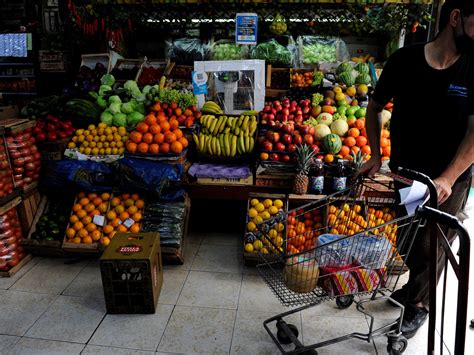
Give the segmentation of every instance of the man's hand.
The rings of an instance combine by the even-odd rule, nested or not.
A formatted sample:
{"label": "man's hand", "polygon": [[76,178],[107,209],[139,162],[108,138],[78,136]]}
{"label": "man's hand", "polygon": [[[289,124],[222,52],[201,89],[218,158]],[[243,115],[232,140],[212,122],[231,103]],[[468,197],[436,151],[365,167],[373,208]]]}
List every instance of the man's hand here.
{"label": "man's hand", "polygon": [[381,163],[380,157],[378,157],[372,156],[367,162],[362,165],[360,169],[356,172],[356,177],[360,175],[368,174],[369,177],[373,177],[380,169],[382,164]]}
{"label": "man's hand", "polygon": [[436,187],[438,196],[438,204],[440,205],[444,203],[450,196],[452,192],[452,183],[450,183],[448,179],[444,177],[439,177],[433,180],[433,181]]}

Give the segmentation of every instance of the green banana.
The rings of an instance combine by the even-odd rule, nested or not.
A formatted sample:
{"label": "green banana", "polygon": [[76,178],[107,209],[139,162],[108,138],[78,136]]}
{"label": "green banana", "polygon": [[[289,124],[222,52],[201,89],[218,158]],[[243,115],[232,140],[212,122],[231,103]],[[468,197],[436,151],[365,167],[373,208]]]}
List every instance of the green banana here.
{"label": "green banana", "polygon": [[254,147],[255,143],[255,141],[253,137],[250,137],[250,147],[249,151],[250,153],[253,152]]}
{"label": "green banana", "polygon": [[245,141],[244,136],[242,131],[241,133],[238,140],[240,146],[241,152],[242,154],[246,152],[245,147]]}
{"label": "green banana", "polygon": [[231,151],[231,155],[233,158],[236,154],[237,150],[237,136],[233,135],[232,138]]}
{"label": "green banana", "polygon": [[239,127],[236,127],[234,131],[235,136],[236,135],[240,135],[241,131],[242,132]]}

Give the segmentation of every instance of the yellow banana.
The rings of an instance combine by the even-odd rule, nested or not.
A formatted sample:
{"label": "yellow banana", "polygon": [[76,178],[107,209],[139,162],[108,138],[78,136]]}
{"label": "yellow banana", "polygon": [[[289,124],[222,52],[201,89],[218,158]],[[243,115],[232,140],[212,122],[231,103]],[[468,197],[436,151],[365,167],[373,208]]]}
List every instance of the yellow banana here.
{"label": "yellow banana", "polygon": [[250,124],[249,129],[249,136],[253,137],[257,128],[257,123],[256,121],[252,121]]}
{"label": "yellow banana", "polygon": [[233,135],[232,137],[231,152],[231,156],[234,157],[236,155],[237,151],[237,136]]}

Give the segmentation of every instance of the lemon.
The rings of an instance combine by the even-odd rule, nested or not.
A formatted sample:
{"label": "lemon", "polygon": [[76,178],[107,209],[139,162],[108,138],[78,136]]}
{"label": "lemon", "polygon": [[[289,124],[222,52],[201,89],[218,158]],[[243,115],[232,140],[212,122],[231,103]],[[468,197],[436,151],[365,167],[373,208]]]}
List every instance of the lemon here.
{"label": "lemon", "polygon": [[271,218],[271,216],[269,212],[267,211],[263,211],[261,217],[264,219],[262,220],[267,220]]}
{"label": "lemon", "polygon": [[104,135],[100,135],[99,140],[101,142],[106,142],[106,136]]}
{"label": "lemon", "polygon": [[84,154],[89,155],[91,154],[91,148],[85,148],[84,153]]}
{"label": "lemon", "polygon": [[99,153],[99,149],[97,148],[93,148],[91,152],[93,156],[94,155],[98,155]]}
{"label": "lemon", "polygon": [[255,250],[259,250],[263,247],[263,243],[259,240],[255,240],[253,243],[253,246]]}
{"label": "lemon", "polygon": [[88,131],[95,130],[96,126],[95,128],[95,125],[91,124],[88,126],[88,130],[90,130]]}
{"label": "lemon", "polygon": [[83,135],[84,129],[79,129],[76,131],[76,135],[78,136]]}
{"label": "lemon", "polygon": [[270,229],[268,233],[268,236],[273,239],[273,238],[277,237],[278,233],[275,229]]}
{"label": "lemon", "polygon": [[108,142],[112,142],[114,139],[113,135],[112,134],[108,134],[110,135],[107,135],[106,139]]}
{"label": "lemon", "polygon": [[107,128],[107,124],[106,123],[102,123],[102,122],[98,124],[98,128],[101,129],[102,128],[103,129]]}
{"label": "lemon", "polygon": [[247,230],[251,232],[255,230],[256,228],[256,224],[253,222],[251,221],[247,223]]}
{"label": "lemon", "polygon": [[336,86],[333,88],[333,92],[337,94],[342,93],[342,88],[340,86]]}
{"label": "lemon", "polygon": [[265,208],[264,204],[263,204],[259,202],[259,204],[258,202],[255,206],[255,208],[258,212],[262,212],[266,209]]}
{"label": "lemon", "polygon": [[121,148],[124,147],[124,143],[121,141],[117,142],[114,142],[117,148]]}
{"label": "lemon", "polygon": [[254,200],[253,198],[250,202],[251,206],[256,206],[259,202],[259,200],[254,198]]}
{"label": "lemon", "polygon": [[269,211],[270,215],[274,215],[278,213],[279,211],[279,209],[278,208],[274,206],[270,206],[268,210],[268,213]]}
{"label": "lemon", "polygon": [[108,142],[104,142],[103,144],[103,148],[109,148],[109,143]]}
{"label": "lemon", "polygon": [[124,136],[128,133],[127,132],[125,127],[119,127],[118,129],[118,133],[120,136]]}
{"label": "lemon", "polygon": [[93,141],[97,143],[98,142],[100,141],[100,137],[98,136],[93,136]]}
{"label": "lemon", "polygon": [[258,211],[254,208],[250,208],[248,212],[248,214],[250,218],[254,218],[258,216]]}
{"label": "lemon", "polygon": [[266,199],[263,202],[263,206],[264,204],[265,208],[269,209],[268,208],[273,205],[273,201],[270,199]]}
{"label": "lemon", "polygon": [[117,141],[121,141],[122,137],[122,136],[117,133],[115,133],[114,136],[114,141],[119,142]]}
{"label": "lemon", "polygon": [[80,147],[79,150],[80,153],[84,153],[85,148],[84,147]]}
{"label": "lemon", "polygon": [[247,243],[244,248],[246,252],[251,253],[254,251],[253,244],[251,243]]}
{"label": "lemon", "polygon": [[269,254],[269,252],[266,247],[264,247],[259,251],[263,254]]}
{"label": "lemon", "polygon": [[253,222],[256,224],[260,224],[259,223],[263,222],[263,218],[262,217],[257,215],[257,216],[253,218]]}
{"label": "lemon", "polygon": [[104,148],[100,148],[99,150],[99,154],[102,155],[106,154],[105,151],[105,149]]}
{"label": "lemon", "polygon": [[277,199],[273,201],[273,206],[278,207],[276,208],[281,209],[283,206],[283,202],[279,199]]}
{"label": "lemon", "polygon": [[105,131],[104,131],[106,135],[108,135],[112,134],[112,129],[109,127],[105,128]]}
{"label": "lemon", "polygon": [[93,141],[94,137],[91,135],[89,134],[85,136],[86,141],[91,142]]}
{"label": "lemon", "polygon": [[117,142],[113,141],[109,143],[109,147],[112,148],[116,148],[116,143]]}
{"label": "lemon", "polygon": [[76,148],[76,144],[73,142],[69,142],[68,144],[68,148],[71,149],[72,149]]}
{"label": "lemon", "polygon": [[356,88],[353,86],[351,86],[346,89],[346,93],[347,95],[352,97],[356,95]]}
{"label": "lemon", "polygon": [[96,148],[96,142],[93,141],[89,143],[89,147],[92,148]]}
{"label": "lemon", "polygon": [[278,223],[276,227],[275,227],[278,232],[282,232],[285,228],[284,224],[282,223]]}
{"label": "lemon", "polygon": [[105,150],[105,154],[108,155],[112,154],[112,149],[110,148],[106,148]]}
{"label": "lemon", "polygon": [[113,149],[109,148],[107,149],[111,149],[111,154],[116,155],[119,153],[118,150],[118,148],[111,148]]}
{"label": "lemon", "polygon": [[78,135],[78,142],[81,143],[85,141],[85,136],[83,135]]}
{"label": "lemon", "polygon": [[[118,148],[118,152],[117,153],[117,154],[122,155],[124,153],[125,149],[126,148],[121,147],[123,148]],[[117,149],[117,148],[113,148],[113,149]]]}
{"label": "lemon", "polygon": [[277,247],[281,247],[283,244],[283,238],[279,236],[276,237],[274,242]]}
{"label": "lemon", "polygon": [[360,95],[366,95],[368,92],[368,86],[364,84],[360,84],[357,89],[357,93]]}

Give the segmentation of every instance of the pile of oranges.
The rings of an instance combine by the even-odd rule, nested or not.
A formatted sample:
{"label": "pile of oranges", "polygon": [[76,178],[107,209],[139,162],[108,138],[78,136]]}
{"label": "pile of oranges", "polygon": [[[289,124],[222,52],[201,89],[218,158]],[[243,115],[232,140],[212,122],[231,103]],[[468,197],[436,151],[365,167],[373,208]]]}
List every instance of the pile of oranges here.
{"label": "pile of oranges", "polygon": [[152,112],[145,117],[144,121],[138,124],[135,130],[130,133],[129,139],[126,143],[126,148],[129,153],[137,153],[154,155],[171,153],[178,154],[182,152],[188,145],[188,140],[184,137],[183,133],[179,127],[179,122],[176,116],[167,117],[163,111]]}
{"label": "pile of oranges", "polygon": [[301,211],[293,211],[288,213],[287,228],[287,251],[289,255],[294,254],[314,248],[316,245],[317,237],[323,233],[323,220],[320,208],[304,213]]}
{"label": "pile of oranges", "polygon": [[140,222],[143,216],[144,204],[145,206],[144,200],[137,194],[123,194],[118,196],[114,196],[110,201],[110,208],[106,215],[106,223],[103,228],[104,236],[101,241],[102,245],[107,246],[117,232],[122,232],[139,233],[141,226]]}
{"label": "pile of oranges", "polygon": [[76,202],[73,206],[71,215],[69,221],[69,225],[66,231],[67,242],[78,244],[92,244],[99,241],[102,236],[101,227],[92,222],[95,215],[105,215],[109,206],[110,194],[105,192],[101,194],[80,192],[77,197]]}

